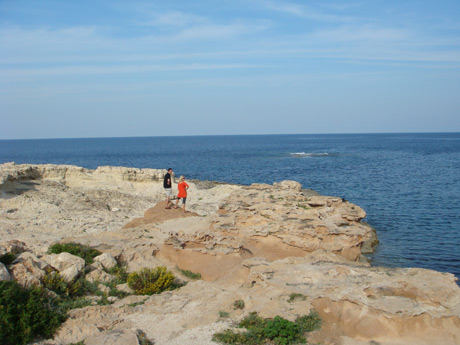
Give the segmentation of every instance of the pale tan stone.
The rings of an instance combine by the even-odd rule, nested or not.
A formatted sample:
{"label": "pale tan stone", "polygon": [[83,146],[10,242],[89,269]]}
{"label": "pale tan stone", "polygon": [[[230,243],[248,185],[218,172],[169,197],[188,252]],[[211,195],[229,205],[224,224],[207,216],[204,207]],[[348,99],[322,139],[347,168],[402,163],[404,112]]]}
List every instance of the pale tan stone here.
{"label": "pale tan stone", "polygon": [[[146,267],[164,266],[189,283],[180,289],[151,296],[130,296],[107,306],[93,306],[70,311],[68,320],[63,324],[54,340],[46,340],[47,344],[67,344],[87,339],[109,340],[108,331],[129,332],[139,329],[157,345],[212,345],[212,334],[229,327],[253,310],[264,317],[282,316],[290,320],[316,309],[323,319],[323,328],[310,336],[309,343],[341,345],[452,345],[460,343],[460,290],[453,275],[420,269],[403,268],[397,269],[374,267],[363,261],[362,253],[372,251],[378,240],[373,229],[362,222],[366,212],[359,207],[337,197],[323,196],[302,189],[301,185],[294,181],[246,186],[190,182],[190,214],[184,217],[179,210],[165,210],[161,203],[164,199],[161,177],[164,171],[103,166],[95,171],[72,166],[34,165],[15,165],[11,163],[0,165],[0,209],[9,211],[0,213],[0,235],[3,240],[19,240],[36,255],[24,255],[15,265],[17,274],[39,281],[45,267],[36,256],[46,252],[49,244],[63,239],[91,246],[127,264],[130,272]],[[115,279],[102,270],[103,264],[97,263],[87,268],[87,280],[100,281]],[[202,279],[194,281],[181,275],[178,268],[202,274]],[[235,300],[244,300],[244,309],[234,309]],[[122,228],[136,218],[143,220],[128,228]],[[229,319],[219,318],[220,312],[228,312]]]}

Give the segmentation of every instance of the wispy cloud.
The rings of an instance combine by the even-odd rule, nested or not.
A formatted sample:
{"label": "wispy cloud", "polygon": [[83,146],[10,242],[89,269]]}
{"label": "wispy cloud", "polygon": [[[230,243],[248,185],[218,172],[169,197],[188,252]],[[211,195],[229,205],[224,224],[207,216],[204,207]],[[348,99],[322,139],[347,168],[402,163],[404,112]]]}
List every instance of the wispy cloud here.
{"label": "wispy cloud", "polygon": [[392,42],[408,40],[412,38],[409,31],[401,29],[380,27],[376,27],[369,25],[363,25],[359,26],[344,26],[331,29],[322,29],[314,32],[309,36],[318,40],[330,43],[339,42],[364,42],[372,44],[378,42]]}
{"label": "wispy cloud", "polygon": [[[352,17],[347,16],[319,10],[303,4],[284,2],[271,1],[267,1],[263,3],[268,9],[279,12],[313,20],[323,22],[347,22],[354,21]],[[329,9],[333,9],[330,6]],[[336,6],[335,9],[339,9]]]}
{"label": "wispy cloud", "polygon": [[207,22],[207,20],[205,17],[189,13],[178,11],[168,11],[170,12],[159,13],[155,12],[150,14],[151,18],[150,20],[139,23],[142,25],[163,26],[174,27],[182,27],[192,25],[201,24]]}
{"label": "wispy cloud", "polygon": [[99,66],[90,65],[88,66],[69,66],[61,67],[39,68],[32,68],[10,69],[4,71],[0,71],[0,75],[5,79],[9,78],[11,80],[16,79],[27,79],[41,77],[53,77],[91,75],[122,74],[127,74],[153,72],[186,71],[222,70],[237,69],[249,69],[260,68],[260,66],[245,64],[218,64],[190,63],[188,64],[149,65],[127,65]]}

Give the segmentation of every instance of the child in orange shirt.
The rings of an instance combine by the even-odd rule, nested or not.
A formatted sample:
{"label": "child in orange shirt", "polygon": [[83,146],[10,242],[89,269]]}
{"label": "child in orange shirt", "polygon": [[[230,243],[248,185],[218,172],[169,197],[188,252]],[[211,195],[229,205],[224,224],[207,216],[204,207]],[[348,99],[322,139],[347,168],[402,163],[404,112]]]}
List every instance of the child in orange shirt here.
{"label": "child in orange shirt", "polygon": [[187,195],[187,191],[189,187],[189,185],[185,182],[185,178],[184,176],[180,176],[180,177],[178,185],[178,194],[177,196],[178,198],[174,207],[174,208],[178,208],[178,204],[180,199],[182,199],[182,206],[184,214],[185,212],[185,207]]}

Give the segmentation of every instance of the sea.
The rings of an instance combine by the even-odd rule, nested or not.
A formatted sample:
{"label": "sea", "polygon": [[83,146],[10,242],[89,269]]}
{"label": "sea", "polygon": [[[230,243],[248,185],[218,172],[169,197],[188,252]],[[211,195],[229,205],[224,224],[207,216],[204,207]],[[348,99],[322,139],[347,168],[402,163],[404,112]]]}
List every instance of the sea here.
{"label": "sea", "polygon": [[380,242],[375,252],[368,256],[374,266],[397,267],[417,267],[452,273],[460,278],[460,133],[397,133],[393,134],[328,134],[199,136],[107,138],[8,140],[0,140],[0,163],[9,162],[39,164],[68,164],[94,169],[102,165],[162,169],[173,168],[177,176],[185,175],[187,179],[218,181],[245,185],[293,180],[300,182],[304,188],[314,190],[323,195],[338,196],[362,207],[367,213],[365,221],[376,229]]}

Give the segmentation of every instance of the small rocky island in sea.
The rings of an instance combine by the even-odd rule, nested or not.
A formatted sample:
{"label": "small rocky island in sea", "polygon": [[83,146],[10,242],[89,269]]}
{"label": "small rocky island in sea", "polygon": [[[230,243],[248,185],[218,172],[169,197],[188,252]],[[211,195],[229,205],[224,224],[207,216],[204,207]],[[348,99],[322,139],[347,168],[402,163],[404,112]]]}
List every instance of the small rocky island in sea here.
{"label": "small rocky island in sea", "polygon": [[[95,170],[59,165],[19,165],[8,163],[0,165],[0,258],[0,283],[10,287],[13,282],[30,289],[40,285],[50,299],[66,299],[84,286],[91,286],[66,313],[49,338],[36,339],[34,344],[149,344],[164,345],[185,344],[196,345],[217,344],[242,334],[241,320],[262,320],[268,324],[298,330],[301,318],[310,315],[317,326],[305,334],[308,344],[341,345],[451,345],[460,344],[460,290],[454,275],[420,268],[387,268],[371,266],[363,255],[372,252],[378,241],[374,230],[362,221],[366,214],[360,207],[337,197],[319,195],[293,181],[245,186],[191,180],[185,215],[181,209],[165,209],[162,170],[115,167],[100,167]],[[134,279],[146,274],[146,268],[164,278],[161,284],[172,283],[164,292],[136,290]],[[93,254],[90,261],[64,250],[57,254],[50,249],[65,245],[84,248]],[[295,343],[273,333],[265,333],[261,344]],[[8,325],[3,323],[3,339],[7,339]],[[0,312],[5,316],[7,303],[3,300]]]}

